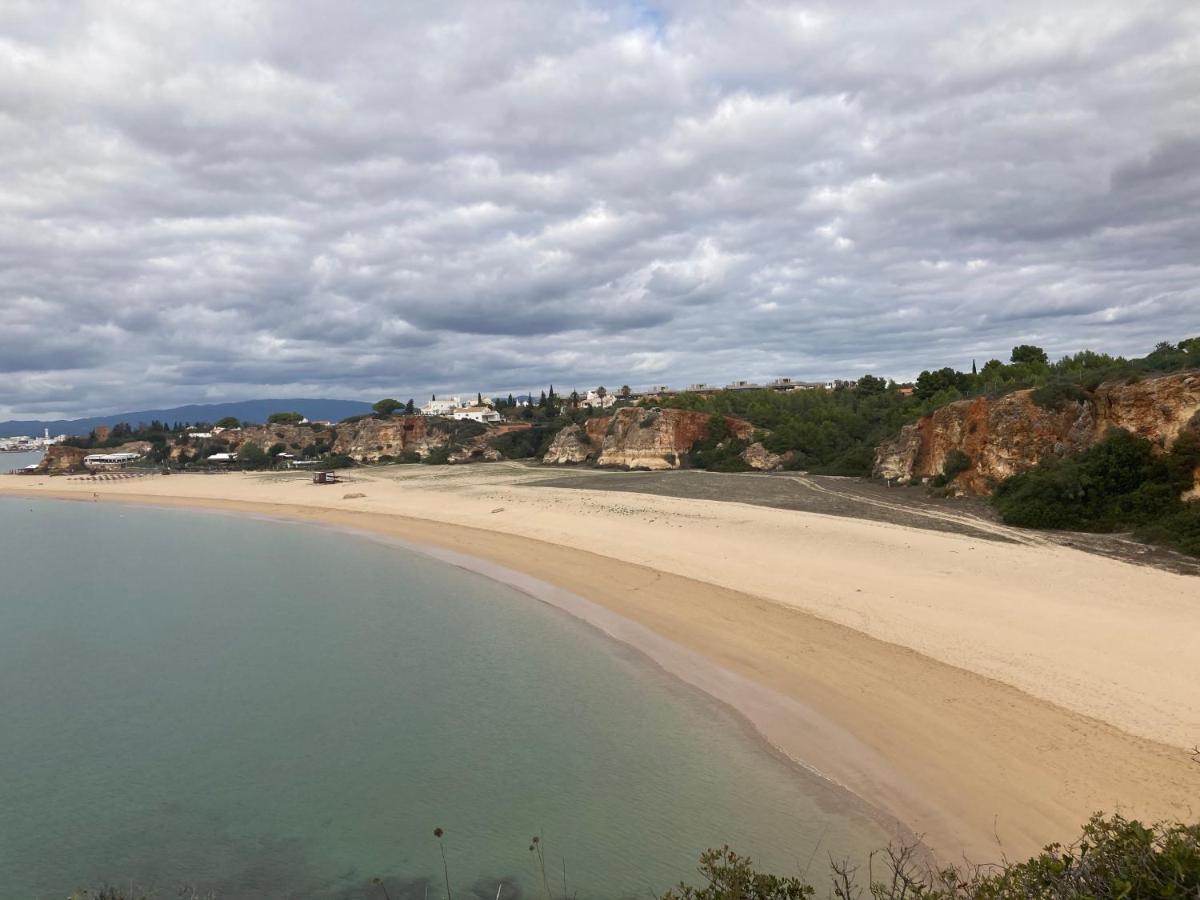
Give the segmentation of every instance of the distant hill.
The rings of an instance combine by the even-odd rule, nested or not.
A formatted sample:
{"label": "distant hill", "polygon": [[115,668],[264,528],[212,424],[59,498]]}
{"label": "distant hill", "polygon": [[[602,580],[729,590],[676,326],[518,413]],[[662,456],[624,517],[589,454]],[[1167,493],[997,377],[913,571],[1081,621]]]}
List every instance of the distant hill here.
{"label": "distant hill", "polygon": [[363,401],[327,399],[266,399],[214,404],[196,404],[164,409],[143,410],[71,420],[13,420],[0,422],[0,437],[23,435],[39,436],[47,428],[52,435],[65,434],[86,435],[98,425],[113,425],[123,422],[136,426],[140,422],[201,422],[212,423],[229,416],[248,422],[263,423],[272,412],[289,411],[299,412],[312,420],[328,420],[336,422],[348,417],[371,412],[371,404]]}

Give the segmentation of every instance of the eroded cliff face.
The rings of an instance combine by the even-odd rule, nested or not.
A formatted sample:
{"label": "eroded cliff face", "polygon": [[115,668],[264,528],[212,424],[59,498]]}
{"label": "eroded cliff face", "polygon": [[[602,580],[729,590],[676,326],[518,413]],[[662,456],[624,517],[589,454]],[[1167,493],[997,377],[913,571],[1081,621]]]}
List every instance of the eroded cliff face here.
{"label": "eroded cliff face", "polygon": [[1092,446],[1113,426],[1128,430],[1169,448],[1184,429],[1200,428],[1200,373],[1193,370],[1149,378],[1131,384],[1117,383],[1103,384],[1085,400],[1065,403],[1058,411],[1035,404],[1028,389],[994,399],[982,398],[954,402],[909,425],[877,449],[874,470],[876,477],[904,481],[929,479],[941,473],[951,450],[963,451],[972,465],[954,481],[963,492],[976,495],[989,494],[997,482],[1031,468],[1044,459],[1065,456]]}
{"label": "eroded cliff face", "polygon": [[[616,410],[614,415],[589,419],[585,427],[569,426],[558,433],[543,459],[548,464],[593,462],[597,465],[655,470],[679,468],[686,454],[707,437],[710,416],[706,413],[673,409],[651,410],[630,407]],[[754,427],[744,420],[727,417],[726,421],[732,433],[740,439],[749,439]]]}
{"label": "eroded cliff face", "polygon": [[399,458],[412,453],[424,459],[437,449],[450,445],[450,431],[437,421],[421,415],[391,417],[387,419],[365,418],[355,423],[337,425],[337,437],[332,449],[334,453],[344,454],[358,461],[376,461],[385,456]]}
{"label": "eroded cliff face", "polygon": [[424,460],[433,450],[449,446],[452,434],[446,424],[419,415],[378,419],[370,417],[354,422],[318,428],[307,425],[275,425],[249,426],[221,433],[217,439],[233,452],[251,443],[265,451],[276,445],[283,445],[288,452],[301,456],[305,451],[343,454],[361,462],[373,462],[385,457],[401,458],[412,453]]}
{"label": "eroded cliff face", "polygon": [[[595,443],[585,428],[572,424],[558,432],[542,460],[544,464],[558,465],[581,464],[589,461],[599,454],[599,445]],[[592,419],[588,421],[589,426],[594,422],[602,422],[607,426],[608,416],[601,419]]]}

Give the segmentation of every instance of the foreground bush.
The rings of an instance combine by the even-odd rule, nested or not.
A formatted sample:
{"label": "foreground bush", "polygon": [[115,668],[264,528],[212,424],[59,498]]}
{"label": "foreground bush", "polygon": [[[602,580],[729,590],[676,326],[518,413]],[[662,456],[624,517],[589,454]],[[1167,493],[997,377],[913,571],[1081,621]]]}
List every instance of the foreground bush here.
{"label": "foreground bush", "polygon": [[[1052,844],[1029,860],[963,868],[936,869],[924,863],[915,847],[887,848],[859,864],[831,861],[826,877],[811,885],[804,876],[770,874],[753,869],[752,861],[727,847],[702,853],[699,866],[702,885],[680,884],[657,900],[803,900],[816,896],[850,900],[1118,900],[1149,900],[1153,898],[1200,899],[1200,825],[1162,824],[1150,826],[1119,816],[1095,816],[1084,826],[1081,837],[1071,845]],[[98,891],[74,893],[69,900],[164,900],[167,896],[184,900],[219,900],[218,895],[186,889],[166,892],[127,892],[107,887]],[[425,878],[396,886],[403,892],[393,896],[383,879],[374,879],[362,890],[336,896],[375,897],[388,900],[437,896]],[[540,884],[535,883],[531,896],[549,900],[576,896],[564,886],[562,895],[552,886],[537,837],[530,849],[540,871]],[[495,883],[488,881],[486,890],[472,890],[468,896],[491,900]],[[515,884],[504,897],[522,896]],[[449,870],[444,868],[446,886],[451,882]],[[604,897],[602,888],[588,895]]]}
{"label": "foreground bush", "polygon": [[[934,870],[918,863],[912,850],[889,850],[878,860],[872,859],[864,878],[861,868],[832,863],[828,895],[844,900],[867,897],[877,900],[1022,900],[1029,898],[1096,900],[1148,900],[1152,898],[1200,899],[1200,825],[1145,825],[1118,815],[1107,818],[1096,816],[1084,827],[1082,837],[1069,847],[1053,843],[1040,854],[1024,862],[963,869]],[[771,875],[754,871],[750,860],[726,848],[708,851],[701,856],[700,873],[705,883],[699,887],[682,885],[666,894],[661,900],[802,900],[817,894],[817,889],[795,877]]]}

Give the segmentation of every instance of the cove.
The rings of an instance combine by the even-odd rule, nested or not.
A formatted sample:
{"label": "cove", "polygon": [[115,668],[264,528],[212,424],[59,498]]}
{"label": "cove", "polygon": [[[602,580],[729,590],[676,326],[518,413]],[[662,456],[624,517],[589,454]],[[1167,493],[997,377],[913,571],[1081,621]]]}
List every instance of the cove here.
{"label": "cove", "polygon": [[442,861],[433,829],[439,826],[456,896],[542,896],[542,873],[529,849],[531,835],[541,835],[551,893],[570,893],[585,897],[647,896],[693,874],[699,851],[727,843],[777,871],[820,870],[828,856],[859,855],[887,838],[827,784],[775,755],[730,712],[582,622],[495,581],[400,548],[322,529],[185,511],[0,499],[0,880],[5,896],[50,897],[106,881],[169,893],[184,883],[220,897],[383,897],[371,879],[384,878],[391,897],[443,896]]}

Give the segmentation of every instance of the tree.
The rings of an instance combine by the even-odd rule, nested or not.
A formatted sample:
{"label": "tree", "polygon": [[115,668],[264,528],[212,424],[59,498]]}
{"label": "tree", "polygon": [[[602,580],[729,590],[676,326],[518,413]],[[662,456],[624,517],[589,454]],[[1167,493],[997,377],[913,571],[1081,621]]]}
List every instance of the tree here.
{"label": "tree", "polygon": [[481,392],[477,392],[477,406],[483,406],[483,400]]}
{"label": "tree", "polygon": [[629,399],[632,393],[631,387],[627,385],[623,385],[619,391],[619,396],[623,399]]}
{"label": "tree", "polygon": [[604,386],[599,386],[596,390],[597,396],[602,400],[606,397],[608,392]]}
{"label": "tree", "polygon": [[238,461],[248,468],[259,468],[265,466],[271,461],[266,451],[256,444],[252,443],[245,443],[238,450],[237,457]]}
{"label": "tree", "polygon": [[1015,364],[1025,363],[1026,364],[1048,364],[1048,359],[1047,354],[1042,348],[1032,345],[1020,345],[1013,348],[1011,355],[1011,362]]}
{"label": "tree", "polygon": [[405,415],[411,416],[415,414],[415,406],[414,401],[411,397],[405,405]]}
{"label": "tree", "polygon": [[288,424],[293,425],[300,424],[305,418],[301,413],[295,412],[276,412],[268,416],[268,424]]}
{"label": "tree", "polygon": [[403,406],[402,402],[389,398],[385,398],[373,404],[373,410],[379,417],[386,418],[391,416],[395,411]]}
{"label": "tree", "polygon": [[948,389],[964,390],[967,386],[964,381],[970,377],[949,367],[945,367],[935,371],[922,371],[918,377],[915,386],[914,393],[917,398],[923,400],[928,399],[941,392]]}
{"label": "tree", "polygon": [[870,374],[866,374],[859,379],[856,384],[856,390],[858,394],[866,396],[883,393],[887,388],[887,383],[885,379]]}
{"label": "tree", "polygon": [[240,427],[240,423],[238,419],[229,415],[228,417],[223,418],[216,423],[216,427],[224,429],[236,429]]}

